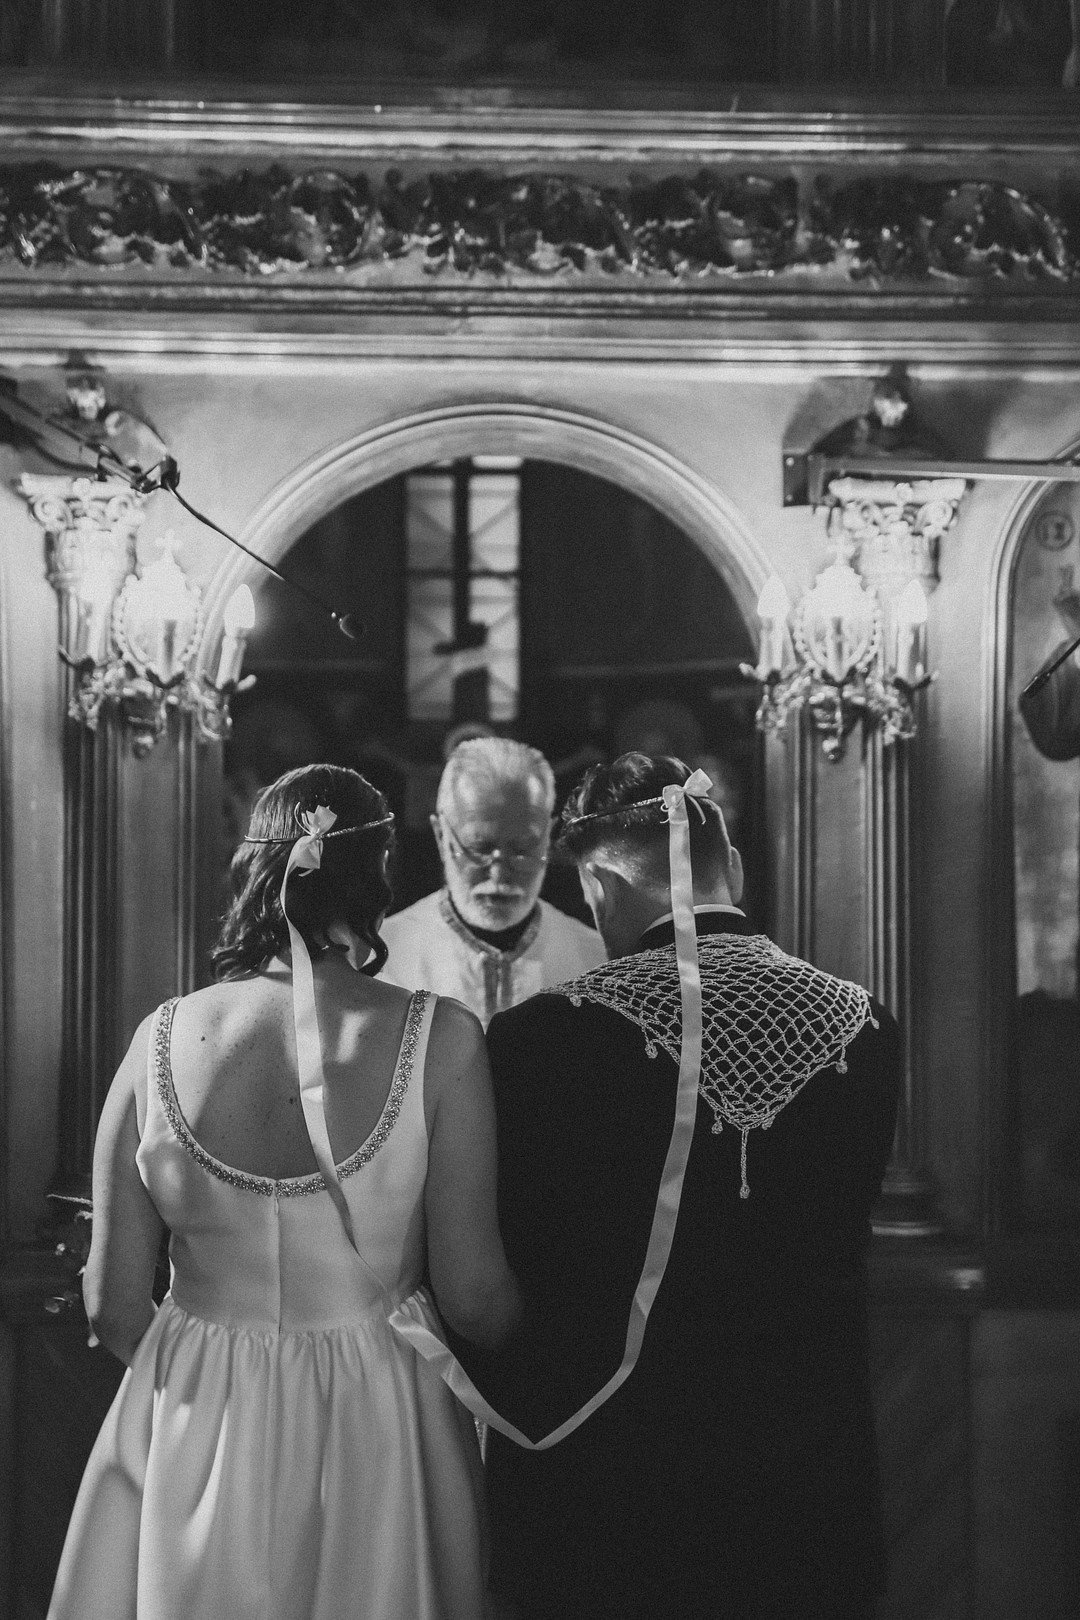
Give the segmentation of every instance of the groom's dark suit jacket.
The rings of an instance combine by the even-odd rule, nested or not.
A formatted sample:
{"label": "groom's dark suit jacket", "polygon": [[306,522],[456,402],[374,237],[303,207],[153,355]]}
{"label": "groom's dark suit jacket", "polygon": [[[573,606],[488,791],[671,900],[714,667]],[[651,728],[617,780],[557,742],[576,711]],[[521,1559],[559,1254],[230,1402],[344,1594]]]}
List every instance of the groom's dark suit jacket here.
{"label": "groom's dark suit jacket", "polygon": [[[640,1620],[679,1616],[713,1620],[853,1620],[870,1613],[883,1571],[877,1466],[868,1387],[864,1264],[870,1207],[880,1188],[893,1134],[899,1074],[897,1026],[876,1004],[877,1029],[868,1023],[848,1049],[846,1074],[830,1069],[811,1079],[766,1131],[752,1130],[748,1146],[749,1199],[740,1200],[739,1131],[713,1133],[714,1113],[701,1098],[670,1263],[652,1310],[638,1366],[616,1394],[572,1436],[546,1452],[530,1453],[492,1432],[487,1453],[495,1588],[512,1597],[527,1617]],[[650,1059],[639,1027],[607,1007],[546,992],[493,1019],[488,1034],[498,1111],[500,1219],[508,1255],[529,1299],[525,1322],[509,1349],[491,1357],[455,1341],[460,1359],[495,1406],[534,1439],[550,1431],[604,1383],[621,1361],[631,1300],[640,1274],[673,1121],[678,1066],[662,1051]],[[750,931],[735,913],[701,913],[697,931]],[[644,935],[639,950],[673,944],[673,927],[661,924]]]}

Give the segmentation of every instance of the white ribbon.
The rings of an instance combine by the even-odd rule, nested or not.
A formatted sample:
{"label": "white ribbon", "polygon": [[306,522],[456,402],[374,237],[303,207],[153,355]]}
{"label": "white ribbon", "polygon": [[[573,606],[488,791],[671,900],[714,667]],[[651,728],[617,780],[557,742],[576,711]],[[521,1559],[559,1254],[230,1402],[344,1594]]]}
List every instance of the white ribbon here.
{"label": "white ribbon", "polygon": [[662,791],[669,825],[669,866],[682,1010],[681,1050],[674,1122],[661,1180],[643,1268],[633,1297],[622,1360],[616,1372],[588,1402],[548,1435],[535,1442],[496,1412],[479,1392],[439,1334],[437,1319],[424,1289],[407,1296],[389,1317],[390,1324],[442,1377],[458,1398],[475,1416],[527,1450],[540,1451],[552,1447],[583,1424],[624,1382],[638,1361],[648,1317],[666,1270],[676,1227],[684,1178],[696,1121],[703,1040],[702,997],[693,906],[693,889],[686,803],[688,795],[704,823],[706,813],[699,801],[713,785],[704,771],[696,770],[682,786],[671,785]]}
{"label": "white ribbon", "polygon": [[672,784],[665,787],[662,794],[669,826],[669,875],[680,987],[682,1020],[681,1026],[680,1095],[684,1076],[692,1071],[695,1105],[702,1057],[703,1028],[701,986],[693,905],[693,884],[687,809],[688,797],[703,824],[707,814],[700,800],[707,797],[713,783],[704,770],[696,769],[682,786]]}
{"label": "white ribbon", "polygon": [[[286,903],[287,880],[294,871],[300,878],[321,867],[324,838],[337,821],[337,814],[325,806],[296,814],[304,832],[291,847],[279,896],[289,932],[292,966],[293,1009],[299,1088],[304,1119],[311,1145],[326,1188],[339,1214],[347,1239],[361,1263],[389,1304],[394,1300],[380,1275],[359,1250],[350,1209],[338,1176],[325,1118],[325,1080],[311,957],[305,941],[289,915]],[[350,963],[359,971],[361,943],[347,927],[334,924],[327,931],[329,938],[347,946]],[[431,1015],[422,1027],[413,1058],[422,1074]],[[433,1007],[434,997],[426,1005]]]}
{"label": "white ribbon", "polygon": [[324,805],[312,811],[299,812],[297,818],[306,831],[291,847],[280,891],[281,906],[288,927],[291,949],[293,990],[293,1008],[299,1087],[304,1119],[318,1167],[343,1224],[350,1244],[369,1271],[358,1248],[349,1207],[339,1181],[325,1119],[325,1085],[312,964],[306,943],[290,917],[285,900],[289,875],[295,871],[301,876],[320,868],[324,837],[337,820],[337,814]]}

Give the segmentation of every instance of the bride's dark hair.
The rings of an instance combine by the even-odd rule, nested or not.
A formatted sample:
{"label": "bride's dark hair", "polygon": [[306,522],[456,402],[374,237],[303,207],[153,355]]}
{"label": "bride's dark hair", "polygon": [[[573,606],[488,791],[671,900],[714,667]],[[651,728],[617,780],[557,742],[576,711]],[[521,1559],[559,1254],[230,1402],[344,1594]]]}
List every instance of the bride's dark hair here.
{"label": "bride's dark hair", "polygon": [[249,832],[253,840],[240,843],[229,872],[233,896],[211,956],[215,979],[228,979],[256,970],[289,946],[289,937],[280,899],[282,881],[292,844],[302,833],[299,815],[323,805],[337,814],[333,829],[323,840],[321,864],[318,870],[290,874],[288,892],[290,916],[311,951],[321,942],[328,924],[343,920],[374,953],[361,970],[372,977],[381,970],[389,954],[376,929],[393,896],[385,874],[385,854],[394,836],[392,824],[368,826],[389,816],[387,801],[362,775],[348,768],[313,764],[286,773],[261,793],[254,807]]}

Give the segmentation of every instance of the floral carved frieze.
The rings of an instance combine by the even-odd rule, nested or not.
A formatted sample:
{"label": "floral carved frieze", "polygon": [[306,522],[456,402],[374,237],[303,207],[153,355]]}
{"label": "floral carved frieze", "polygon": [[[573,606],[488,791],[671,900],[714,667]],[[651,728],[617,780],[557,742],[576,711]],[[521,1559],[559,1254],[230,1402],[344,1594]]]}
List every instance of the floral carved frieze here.
{"label": "floral carved frieze", "polygon": [[1080,286],[1080,235],[1037,200],[1003,184],[977,181],[949,183],[891,175],[840,182],[827,175],[734,175],[714,169],[640,183],[595,184],[573,175],[452,170],[408,178],[392,169],[377,177],[320,171],[293,174],[280,167],[180,181],[122,168],[62,170],[42,164],[0,166],[0,273],[97,266],[113,272],[145,266],[167,275],[264,277],[333,271],[357,279],[391,270],[527,279],[593,276],[692,283],[711,278],[830,276],[845,282],[927,283],[946,278],[962,283],[1047,288]]}

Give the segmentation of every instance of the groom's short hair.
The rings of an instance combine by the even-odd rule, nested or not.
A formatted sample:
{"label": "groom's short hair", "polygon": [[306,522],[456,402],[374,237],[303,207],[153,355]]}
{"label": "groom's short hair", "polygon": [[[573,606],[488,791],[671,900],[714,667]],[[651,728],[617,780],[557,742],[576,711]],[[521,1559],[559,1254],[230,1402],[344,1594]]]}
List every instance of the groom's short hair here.
{"label": "groom's short hair", "polygon": [[[669,834],[665,808],[660,801],[665,785],[683,785],[692,773],[687,765],[673,756],[653,756],[635,751],[621,755],[611,764],[592,767],[565,803],[556,849],[563,856],[580,863],[602,851],[629,866],[640,879],[667,881]],[[691,858],[695,872],[706,881],[727,875],[733,849],[720,807],[711,799],[701,799],[703,818],[691,807],[688,812]]]}

